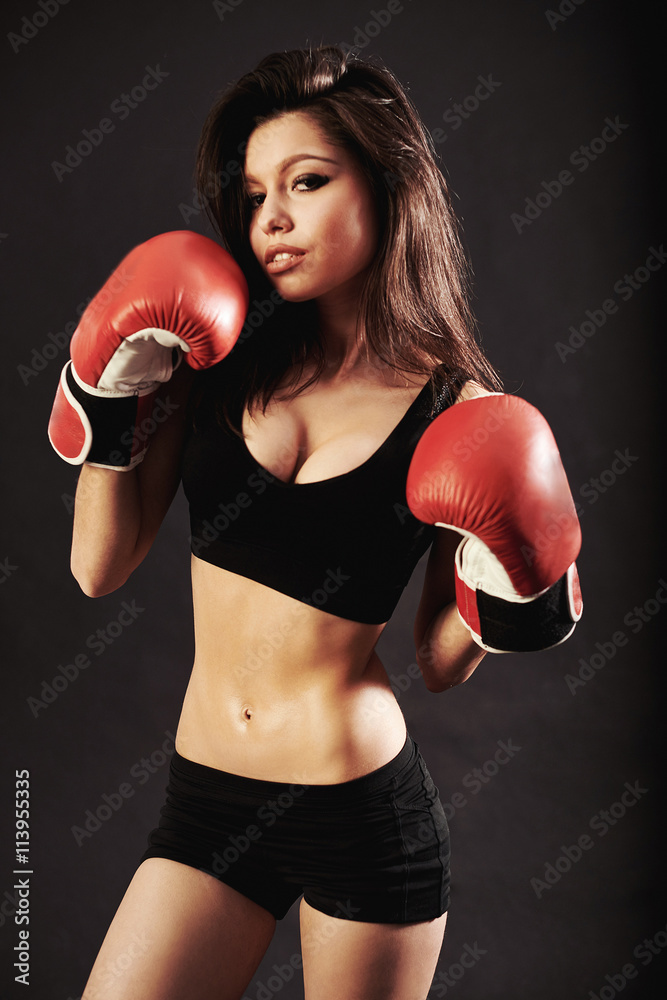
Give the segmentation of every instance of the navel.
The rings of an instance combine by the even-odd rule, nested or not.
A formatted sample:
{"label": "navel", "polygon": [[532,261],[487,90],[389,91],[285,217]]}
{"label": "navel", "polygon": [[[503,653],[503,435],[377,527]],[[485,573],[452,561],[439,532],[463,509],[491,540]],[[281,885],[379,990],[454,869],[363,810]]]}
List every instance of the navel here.
{"label": "navel", "polygon": [[242,718],[244,722],[250,721],[253,717],[254,713],[252,707],[245,705],[242,710]]}

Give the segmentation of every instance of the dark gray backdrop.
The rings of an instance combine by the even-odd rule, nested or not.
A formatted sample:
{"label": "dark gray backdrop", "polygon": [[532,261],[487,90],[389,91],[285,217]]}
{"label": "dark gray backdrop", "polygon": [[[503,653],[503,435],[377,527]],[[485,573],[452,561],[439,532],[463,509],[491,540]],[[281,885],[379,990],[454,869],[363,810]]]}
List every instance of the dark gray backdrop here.
{"label": "dark gray backdrop", "polygon": [[[468,684],[435,697],[413,678],[412,622],[424,565],[420,566],[379,646],[408,721],[448,806],[453,846],[453,904],[432,997],[485,998],[655,997],[666,963],[667,917],[657,864],[659,651],[667,564],[656,555],[658,380],[655,327],[663,237],[654,202],[659,179],[649,105],[657,84],[654,6],[575,3],[403,0],[325,4],[250,0],[90,4],[25,1],[3,6],[3,172],[0,250],[6,284],[3,327],[6,472],[0,570],[4,645],[0,867],[1,995],[78,999],[94,956],[157,817],[193,650],[186,509],[180,493],[148,558],[121,590],[97,601],[83,596],[68,570],[74,472],[50,451],[45,429],[67,342],[83,304],[130,248],[160,231],[188,228],[211,234],[192,199],[193,156],[202,120],[217,91],[272,50],[341,41],[382,57],[407,86],[435,139],[461,215],[475,270],[475,305],[485,346],[507,386],[543,410],[554,430],[580,511],[584,542],[579,564],[586,609],[572,640],[545,654],[488,656]],[[30,987],[14,985],[14,771],[29,768],[31,787]],[[296,906],[282,923],[247,996],[251,1000],[301,998],[301,979],[287,970],[299,947]],[[115,625],[124,603],[134,610],[130,625]]]}

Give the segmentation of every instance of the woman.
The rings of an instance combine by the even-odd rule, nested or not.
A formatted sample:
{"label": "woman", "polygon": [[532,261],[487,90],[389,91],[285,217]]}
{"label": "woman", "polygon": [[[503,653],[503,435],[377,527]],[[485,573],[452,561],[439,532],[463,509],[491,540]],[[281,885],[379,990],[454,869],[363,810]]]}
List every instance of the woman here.
{"label": "woman", "polygon": [[455,531],[423,525],[406,508],[405,479],[416,441],[437,415],[460,401],[500,391],[500,381],[474,340],[466,298],[465,261],[444,180],[435,164],[429,137],[397,81],[388,71],[326,47],[271,55],[220,99],[205,122],[197,163],[202,200],[248,280],[254,311],[231,355],[199,375],[182,364],[165,387],[171,415],[156,430],[140,465],[136,456],[123,471],[88,460],[78,481],[71,568],[86,594],[100,596],[121,586],[147,553],[182,477],[190,506],[196,656],[180,719],[167,799],[160,822],[105,938],[83,998],[240,999],[268,946],[276,923],[299,896],[305,997],[416,1000],[428,994],[442,942],[449,900],[449,848],[445,815],[421,755],[409,734],[375,646],[418,558],[433,541],[415,627],[418,661],[429,691],[442,691],[467,679],[486,654],[456,613],[454,576]]}

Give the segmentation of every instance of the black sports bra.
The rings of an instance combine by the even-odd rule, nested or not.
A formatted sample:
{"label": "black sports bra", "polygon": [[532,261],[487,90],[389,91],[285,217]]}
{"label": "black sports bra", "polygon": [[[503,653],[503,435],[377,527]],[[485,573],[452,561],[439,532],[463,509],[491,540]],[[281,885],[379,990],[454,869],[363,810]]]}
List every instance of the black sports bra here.
{"label": "black sports bra", "polygon": [[[255,460],[242,439],[217,418],[212,392],[201,401],[186,440],[182,472],[184,490],[190,506],[191,550],[197,557],[341,618],[377,625],[388,621],[417,563],[432,541],[436,529],[420,522],[408,511],[405,490],[407,472],[416,443],[430,422],[452,403],[463,380],[449,378],[433,395],[434,373],[384,442],[367,460],[348,472],[315,482],[287,483],[272,475]],[[233,422],[240,427],[240,413]]]}

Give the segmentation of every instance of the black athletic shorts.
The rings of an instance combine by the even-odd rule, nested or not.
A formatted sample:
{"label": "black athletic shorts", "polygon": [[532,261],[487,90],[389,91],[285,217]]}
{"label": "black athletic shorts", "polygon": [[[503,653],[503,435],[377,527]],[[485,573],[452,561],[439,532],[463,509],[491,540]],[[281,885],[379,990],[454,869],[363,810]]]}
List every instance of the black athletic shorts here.
{"label": "black athletic shorts", "polygon": [[221,771],[173,754],[166,800],[158,827],[149,835],[149,846],[140,860],[161,856],[212,874],[281,919],[302,893],[309,904],[328,915],[361,921],[393,923],[433,920],[449,909],[449,833],[446,818],[434,784],[415,741],[409,736],[396,758],[364,776],[338,784],[304,785],[253,779]]}

